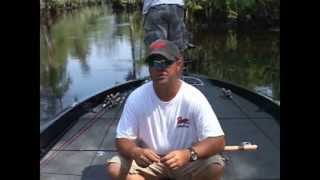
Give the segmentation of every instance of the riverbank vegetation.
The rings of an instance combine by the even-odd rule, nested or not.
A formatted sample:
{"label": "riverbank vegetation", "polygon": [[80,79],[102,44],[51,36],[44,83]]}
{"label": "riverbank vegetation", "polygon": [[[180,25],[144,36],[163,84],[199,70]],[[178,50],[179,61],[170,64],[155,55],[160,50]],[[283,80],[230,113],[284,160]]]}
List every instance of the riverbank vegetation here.
{"label": "riverbank vegetation", "polygon": [[[209,0],[185,0],[186,14],[186,22],[194,25],[197,24],[205,24],[209,26],[240,27],[273,28],[278,28],[280,24],[280,0]],[[104,3],[111,3],[115,11],[130,10],[141,10],[143,5],[143,0],[40,0],[41,7],[41,11],[56,13],[60,11],[71,10],[79,8],[83,6],[100,5]]]}
{"label": "riverbank vegetation", "polygon": [[[192,24],[193,26],[197,24],[205,24],[209,26],[236,27],[240,27],[273,28],[278,28],[280,24],[280,0],[185,0],[186,16],[186,22]],[[143,4],[143,0],[111,0],[114,8],[122,10],[125,9],[139,8],[141,10]]]}
{"label": "riverbank vegetation", "polygon": [[207,22],[210,24],[224,23],[228,26],[241,26],[239,27],[248,26],[253,26],[265,28],[266,27],[279,27],[280,23],[280,0],[213,0],[186,0],[187,14],[189,16],[188,20],[194,23],[198,21]]}
{"label": "riverbank vegetation", "polygon": [[87,6],[100,5],[106,2],[106,0],[40,0],[40,13],[41,15],[45,14],[49,14],[53,16],[65,11],[68,11],[81,8],[82,7]]}

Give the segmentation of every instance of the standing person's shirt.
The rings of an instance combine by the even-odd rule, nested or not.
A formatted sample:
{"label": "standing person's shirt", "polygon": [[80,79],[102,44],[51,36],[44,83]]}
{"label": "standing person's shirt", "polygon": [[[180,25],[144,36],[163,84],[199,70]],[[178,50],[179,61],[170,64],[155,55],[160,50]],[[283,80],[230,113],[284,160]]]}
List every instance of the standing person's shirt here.
{"label": "standing person's shirt", "polygon": [[117,133],[116,138],[120,138],[135,139],[143,143],[139,145],[153,149],[159,154],[163,155],[173,150],[191,147],[195,143],[209,137],[214,137],[224,135],[224,133],[214,112],[206,98],[199,90],[183,81],[177,95],[171,100],[167,102],[161,101],[156,94],[154,90],[152,80],[138,88],[130,94],[127,100],[117,128]]}
{"label": "standing person's shirt", "polygon": [[144,0],[143,9],[143,14],[146,14],[150,8],[156,5],[165,4],[175,4],[179,5],[184,6],[184,0]]}

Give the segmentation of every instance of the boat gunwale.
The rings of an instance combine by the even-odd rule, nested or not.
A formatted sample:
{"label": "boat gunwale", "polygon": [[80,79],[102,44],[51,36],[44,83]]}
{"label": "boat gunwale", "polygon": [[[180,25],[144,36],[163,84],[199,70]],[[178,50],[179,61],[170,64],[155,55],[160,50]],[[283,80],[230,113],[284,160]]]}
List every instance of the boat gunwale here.
{"label": "boat gunwale", "polygon": [[68,130],[72,128],[74,124],[78,121],[81,116],[89,112],[88,109],[95,107],[103,102],[104,98],[109,94],[116,92],[122,92],[127,90],[131,88],[140,86],[147,78],[143,78],[141,79],[127,81],[123,83],[105,90],[103,90],[91,96],[89,96],[70,108],[65,110],[48,123],[47,127],[43,129],[40,133],[40,161],[48,152],[63,136]]}
{"label": "boat gunwale", "polygon": [[214,79],[207,76],[196,74],[190,73],[185,74],[187,75],[202,78],[204,78],[208,80],[213,84],[219,87],[227,88],[231,90],[233,92],[239,95],[260,107],[275,118],[276,120],[279,124],[280,126],[280,105],[269,98],[266,97],[260,94],[242,86],[231,82],[230,81]]}

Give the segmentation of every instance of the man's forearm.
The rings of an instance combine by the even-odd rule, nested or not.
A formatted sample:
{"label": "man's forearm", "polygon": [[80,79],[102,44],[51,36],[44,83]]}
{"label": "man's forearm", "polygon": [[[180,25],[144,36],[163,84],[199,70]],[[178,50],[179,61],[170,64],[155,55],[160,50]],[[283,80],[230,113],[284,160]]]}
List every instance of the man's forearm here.
{"label": "man's forearm", "polygon": [[117,138],[116,141],[116,146],[119,153],[128,158],[132,159],[133,157],[133,151],[137,148],[139,148],[134,141],[134,140],[127,139],[123,138]]}
{"label": "man's forearm", "polygon": [[224,136],[221,136],[217,137],[211,137],[207,138],[196,144],[192,146],[197,153],[199,158],[206,158],[218,153],[222,152],[224,148],[225,144],[225,140]]}

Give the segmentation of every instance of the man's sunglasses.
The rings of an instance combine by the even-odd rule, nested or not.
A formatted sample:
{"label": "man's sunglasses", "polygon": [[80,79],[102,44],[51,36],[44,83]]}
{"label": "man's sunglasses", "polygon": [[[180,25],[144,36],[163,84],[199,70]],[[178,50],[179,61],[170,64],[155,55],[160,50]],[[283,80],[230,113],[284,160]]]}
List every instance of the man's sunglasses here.
{"label": "man's sunglasses", "polygon": [[153,68],[160,69],[165,69],[172,65],[175,61],[173,61],[165,59],[150,59],[148,62],[148,66]]}

